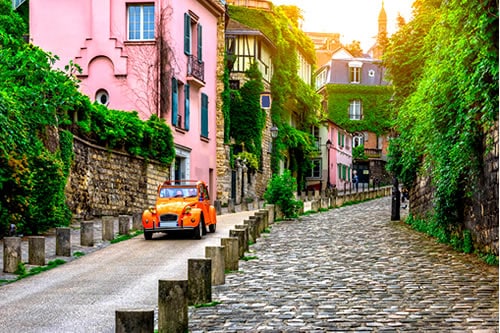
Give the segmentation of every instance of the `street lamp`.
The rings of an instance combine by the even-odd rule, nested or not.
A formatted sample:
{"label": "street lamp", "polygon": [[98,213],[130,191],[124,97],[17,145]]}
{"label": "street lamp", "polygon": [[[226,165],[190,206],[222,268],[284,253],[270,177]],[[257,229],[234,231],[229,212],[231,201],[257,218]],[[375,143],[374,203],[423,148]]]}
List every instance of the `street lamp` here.
{"label": "street lamp", "polygon": [[273,125],[270,130],[271,134],[271,136],[273,139],[277,138],[279,130],[277,126]]}
{"label": "street lamp", "polygon": [[327,187],[329,190],[330,186],[330,150],[332,147],[332,143],[330,139],[329,138],[326,142],[327,154]]}

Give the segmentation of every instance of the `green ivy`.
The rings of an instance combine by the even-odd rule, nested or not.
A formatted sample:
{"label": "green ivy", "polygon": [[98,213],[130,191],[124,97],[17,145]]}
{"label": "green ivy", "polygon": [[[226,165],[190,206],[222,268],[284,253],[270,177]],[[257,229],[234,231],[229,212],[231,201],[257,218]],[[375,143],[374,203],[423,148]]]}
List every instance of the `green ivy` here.
{"label": "green ivy", "polygon": [[296,145],[294,141],[289,141],[286,133],[286,125],[292,121],[291,115],[294,115],[294,120],[297,125],[297,131],[301,132],[300,137],[306,137],[311,130],[311,125],[318,125],[319,121],[316,111],[320,109],[320,99],[312,86],[303,82],[297,74],[299,66],[297,52],[300,51],[311,63],[315,63],[315,51],[313,42],[299,29],[297,20],[299,11],[293,6],[274,6],[272,11],[257,10],[236,6],[229,6],[229,14],[231,18],[248,26],[257,29],[266,35],[277,48],[273,61],[273,76],[271,82],[271,92],[273,100],[271,111],[271,120],[279,129],[278,137],[273,142],[274,147],[271,158],[271,168],[273,173],[277,173],[279,169],[279,162],[288,156],[290,163],[290,168],[297,176],[302,189],[305,177],[310,168],[310,151],[315,150],[311,140],[299,140],[305,145]]}
{"label": "green ivy", "polygon": [[[391,86],[372,86],[340,84],[327,84],[329,119],[334,119],[337,124],[352,133],[357,132],[368,131],[373,132],[378,135],[381,135],[388,132],[392,126],[392,114],[390,106],[390,99],[393,92]],[[362,108],[362,120],[349,120],[349,107],[352,100],[361,100]]]}

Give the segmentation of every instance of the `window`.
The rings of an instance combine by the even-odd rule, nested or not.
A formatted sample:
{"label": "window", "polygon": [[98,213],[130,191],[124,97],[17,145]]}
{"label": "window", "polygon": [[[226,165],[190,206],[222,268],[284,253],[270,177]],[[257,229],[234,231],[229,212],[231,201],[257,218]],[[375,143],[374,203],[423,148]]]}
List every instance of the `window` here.
{"label": "window", "polygon": [[312,166],[311,171],[309,177],[312,178],[321,178],[321,159],[314,159],[310,162],[312,162]]}
{"label": "window", "polygon": [[353,100],[350,102],[349,111],[349,119],[352,120],[361,120],[362,118],[362,105],[361,100]]}
{"label": "window", "polygon": [[369,78],[370,77],[374,77],[375,75],[375,71],[373,70],[369,70],[368,73]]}
{"label": "window", "polygon": [[201,136],[208,138],[209,133],[208,126],[208,96],[202,92],[201,97]]}
{"label": "window", "polygon": [[100,104],[105,105],[107,106],[109,102],[109,95],[107,91],[103,89],[99,89],[96,94],[95,101]]}
{"label": "window", "polygon": [[350,67],[350,71],[349,75],[350,79],[350,83],[360,83],[361,72],[361,68],[357,67]]}
{"label": "window", "polygon": [[144,40],[154,40],[155,36],[155,22],[154,5],[150,4],[144,4],[140,5],[128,5],[128,39],[137,41]]}
{"label": "window", "polygon": [[172,117],[171,122],[174,127],[181,128],[185,130],[189,130],[190,120],[190,86],[179,81],[175,78],[172,78],[171,96],[172,100],[171,104],[172,112]]}
{"label": "window", "polygon": [[361,74],[362,62],[358,61],[352,61],[348,63],[349,67],[349,82],[352,83],[360,83],[361,81]]}
{"label": "window", "polygon": [[345,134],[341,133],[341,131],[338,131],[338,146],[340,147],[344,147],[345,145]]}
{"label": "window", "polygon": [[202,63],[202,38],[203,32],[202,25],[198,23],[198,18],[195,14],[191,13],[184,13],[184,53],[187,55],[194,55],[192,50],[196,50],[196,56],[198,61]]}
{"label": "window", "polygon": [[357,147],[357,146],[365,144],[364,143],[364,135],[360,134],[353,136],[353,147]]}

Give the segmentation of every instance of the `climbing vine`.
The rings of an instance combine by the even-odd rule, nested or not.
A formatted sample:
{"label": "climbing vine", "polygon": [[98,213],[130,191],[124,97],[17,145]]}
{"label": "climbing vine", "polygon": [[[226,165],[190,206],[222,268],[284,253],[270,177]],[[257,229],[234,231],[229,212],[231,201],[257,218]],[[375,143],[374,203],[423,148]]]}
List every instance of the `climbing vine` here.
{"label": "climbing vine", "polygon": [[[401,28],[400,32],[391,38],[386,61],[391,77],[395,78],[396,100],[398,104],[398,117],[395,125],[400,137],[391,143],[389,167],[407,186],[411,186],[419,174],[432,178],[435,198],[433,222],[444,234],[442,241],[448,241],[461,232],[463,226],[464,202],[476,191],[485,148],[483,143],[486,132],[498,118],[498,1],[482,1],[471,3],[455,0],[445,2],[426,0],[418,3],[415,12],[415,19]],[[416,45],[422,46],[418,52],[412,51]],[[413,64],[412,68],[403,64]]]}
{"label": "climbing vine", "polygon": [[[299,190],[303,188],[305,176],[310,167],[310,161],[311,153],[314,149],[313,142],[309,137],[311,126],[320,123],[316,113],[319,108],[319,97],[311,85],[305,83],[297,74],[299,66],[297,54],[299,50],[311,63],[315,63],[315,52],[313,42],[299,29],[297,21],[300,12],[296,6],[274,6],[272,11],[255,10],[236,6],[229,6],[229,14],[232,19],[259,30],[269,38],[277,48],[273,61],[273,76],[271,82],[271,92],[273,100],[271,111],[271,120],[279,129],[278,136],[274,141],[274,147],[271,158],[271,166],[273,173],[277,173],[279,169],[279,161],[289,157],[289,166],[298,180],[299,184]],[[287,127],[291,122],[296,124],[296,137],[302,138],[299,145],[295,145],[294,141],[290,139],[290,132]]]}

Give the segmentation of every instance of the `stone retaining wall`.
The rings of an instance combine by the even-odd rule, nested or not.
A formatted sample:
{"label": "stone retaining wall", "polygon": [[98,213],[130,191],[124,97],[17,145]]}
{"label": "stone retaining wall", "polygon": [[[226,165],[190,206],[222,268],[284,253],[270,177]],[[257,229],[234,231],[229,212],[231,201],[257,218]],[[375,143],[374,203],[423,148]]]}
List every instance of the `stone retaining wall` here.
{"label": "stone retaining wall", "polygon": [[[498,170],[499,150],[498,121],[495,126],[489,130],[484,139],[483,147],[490,147],[483,155],[483,167],[474,187],[476,190],[471,199],[466,201],[464,209],[464,227],[471,232],[475,248],[483,252],[488,253],[499,254],[499,229],[498,220],[499,216],[498,207],[499,198],[498,193],[499,184],[498,179],[499,175]],[[411,206],[411,214],[420,218],[424,218],[428,215],[432,215],[433,204],[434,198],[432,185],[429,177],[419,177],[410,192]]]}
{"label": "stone retaining wall", "polygon": [[140,212],[155,202],[157,186],[169,177],[169,169],[154,162],[147,162],[142,158],[132,156],[126,153],[107,149],[87,142],[75,136],[74,141],[74,161],[66,189],[67,203],[75,217],[87,218],[105,215],[117,216],[121,214],[132,214]]}

